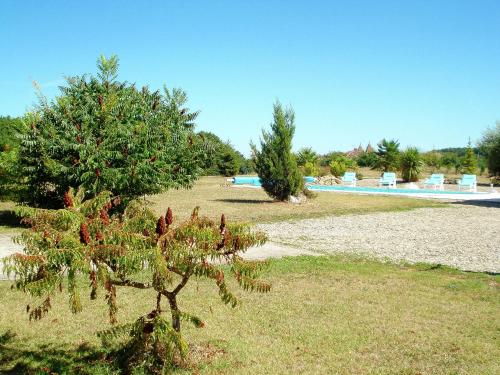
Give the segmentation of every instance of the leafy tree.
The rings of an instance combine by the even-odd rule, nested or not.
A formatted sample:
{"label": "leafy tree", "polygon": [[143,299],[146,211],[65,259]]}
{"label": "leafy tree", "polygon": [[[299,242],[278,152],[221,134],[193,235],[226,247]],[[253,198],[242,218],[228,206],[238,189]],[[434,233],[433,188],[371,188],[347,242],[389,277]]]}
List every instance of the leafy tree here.
{"label": "leafy tree", "polygon": [[329,165],[330,169],[330,173],[335,176],[338,177],[342,176],[347,170],[355,170],[357,166],[356,162],[352,159],[343,154],[339,154],[333,158]]}
{"label": "leafy tree", "polygon": [[231,146],[231,145],[227,144],[223,151],[222,151],[219,159],[217,163],[218,167],[218,171],[221,175],[226,176],[233,176],[238,174],[240,169],[240,165],[241,159]]}
{"label": "leafy tree", "polygon": [[7,152],[13,149],[17,149],[20,141],[19,136],[25,132],[26,130],[25,126],[21,118],[15,118],[7,116],[0,116],[0,152]]}
{"label": "leafy tree", "polygon": [[305,165],[306,163],[310,163],[314,165],[319,161],[319,157],[317,153],[310,147],[306,147],[299,150],[297,154],[297,165],[301,167]]}
{"label": "leafy tree", "polygon": [[357,164],[361,167],[367,167],[372,168],[377,165],[378,157],[377,159],[377,154],[374,152],[363,152],[356,160]]}
{"label": "leafy tree", "polygon": [[447,152],[443,154],[442,155],[442,164],[447,170],[448,171],[452,169],[454,169],[455,173],[459,173],[461,165],[461,161],[459,157],[456,153],[451,152]]}
{"label": "leafy tree", "polygon": [[26,194],[23,199],[34,205],[62,205],[60,198],[69,187],[83,186],[87,197],[92,197],[105,190],[121,195],[126,201],[145,194],[154,194],[170,188],[190,187],[199,173],[199,160],[202,150],[193,132],[197,112],[190,112],[185,106],[188,96],[180,89],[151,92],[147,87],[137,90],[135,85],[117,81],[118,61],[116,55],[108,59],[100,57],[97,76],[79,76],[67,78],[67,85],[61,88],[60,96],[49,102],[42,95],[37,107],[25,117],[31,129],[22,139],[20,150],[20,166],[26,178],[24,182]]}
{"label": "leafy tree", "polygon": [[465,156],[462,160],[461,167],[463,173],[468,174],[472,174],[476,173],[477,169],[477,158],[471,145],[470,141],[469,141]]}
{"label": "leafy tree", "polygon": [[410,147],[401,153],[400,160],[400,168],[402,173],[402,177],[405,182],[414,182],[418,181],[424,162],[423,163],[422,157],[417,148],[413,147]]}
{"label": "leafy tree", "polygon": [[433,151],[427,153],[423,156],[423,160],[426,165],[431,168],[431,171],[434,172],[440,169],[443,164],[443,157],[441,153]]}
{"label": "leafy tree", "polygon": [[[22,208],[21,214],[33,229],[22,233],[19,241],[25,245],[24,254],[15,254],[4,260],[5,272],[15,275],[15,287],[33,296],[33,302],[26,308],[30,319],[39,320],[50,310],[54,294],[67,293],[71,312],[76,313],[82,311],[81,296],[83,292],[88,293],[90,299],[95,299],[103,292],[109,308],[109,317],[112,328],[99,334],[105,346],[123,345],[127,354],[126,370],[145,364],[147,371],[156,372],[171,366],[176,358],[186,356],[188,347],[181,334],[181,320],[201,328],[205,325],[201,319],[181,309],[176,298],[192,277],[205,278],[213,281],[223,302],[234,307],[238,302],[236,297],[230,290],[227,274],[231,274],[244,290],[268,292],[270,285],[257,279],[265,263],[244,261],[240,256],[248,247],[263,244],[267,238],[263,233],[251,231],[247,225],[227,223],[223,214],[219,222],[199,216],[197,207],[189,219],[176,225],[170,208],[160,219],[140,201],[131,201],[122,213],[116,210],[119,200],[108,192],[102,192],[90,200],[82,201],[84,193],[81,189],[75,196],[71,190],[63,196],[66,208],[57,210]],[[127,287],[145,291],[144,298],[151,298],[151,310],[132,322],[117,325],[117,313],[121,294]],[[89,279],[91,284],[77,282],[82,275]]]}
{"label": "leafy tree", "polygon": [[378,169],[384,172],[393,171],[399,168],[399,142],[396,140],[387,140],[384,138],[377,144],[378,148],[377,153],[378,159],[374,169]]}
{"label": "leafy tree", "polygon": [[291,108],[285,110],[279,102],[274,103],[274,120],[271,124],[271,132],[262,131],[261,146],[260,150],[252,143],[251,145],[255,167],[257,173],[261,179],[264,190],[272,197],[278,200],[283,201],[287,200],[290,196],[299,194],[303,187],[303,180],[297,165],[296,159],[292,151],[292,142],[295,129],[295,114]]}
{"label": "leafy tree", "polygon": [[486,156],[489,174],[493,176],[500,176],[500,122],[497,122],[496,127],[489,129],[485,131],[481,140],[480,145],[481,149]]}

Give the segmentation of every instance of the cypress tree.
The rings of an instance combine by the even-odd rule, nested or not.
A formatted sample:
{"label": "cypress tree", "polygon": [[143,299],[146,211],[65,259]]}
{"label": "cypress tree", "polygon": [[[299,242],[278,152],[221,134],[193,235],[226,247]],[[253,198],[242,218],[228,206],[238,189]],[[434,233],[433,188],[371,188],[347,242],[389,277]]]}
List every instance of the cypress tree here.
{"label": "cypress tree", "polygon": [[260,141],[261,147],[259,151],[254,144],[251,144],[255,169],[262,182],[262,186],[269,196],[281,201],[285,201],[293,195],[297,195],[303,187],[303,180],[297,164],[295,156],[292,152],[292,142],[295,130],[295,115],[292,108],[284,109],[279,101],[274,104],[274,119],[270,126],[271,132],[262,131],[262,137]]}
{"label": "cypress tree", "polygon": [[474,174],[477,170],[477,159],[471,144],[470,140],[469,140],[467,148],[466,153],[462,161],[462,172],[466,174]]}

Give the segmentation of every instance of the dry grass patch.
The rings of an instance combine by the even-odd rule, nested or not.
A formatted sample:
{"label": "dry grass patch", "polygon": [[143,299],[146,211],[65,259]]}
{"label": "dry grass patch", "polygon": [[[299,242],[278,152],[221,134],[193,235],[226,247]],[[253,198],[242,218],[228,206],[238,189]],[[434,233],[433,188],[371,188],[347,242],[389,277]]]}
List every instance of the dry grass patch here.
{"label": "dry grass patch", "polygon": [[239,187],[222,187],[226,178],[216,177],[204,177],[198,181],[194,188],[190,190],[174,190],[158,195],[148,197],[153,209],[160,214],[164,214],[169,205],[173,210],[175,215],[182,217],[187,217],[195,206],[200,206],[204,215],[217,217],[223,212],[230,221],[243,221],[257,223],[310,218],[332,215],[341,215],[355,213],[367,213],[381,211],[398,211],[426,207],[444,207],[445,203],[429,200],[391,196],[348,194],[337,194],[325,192],[317,192],[317,198],[300,205],[276,202],[269,198],[262,189]]}

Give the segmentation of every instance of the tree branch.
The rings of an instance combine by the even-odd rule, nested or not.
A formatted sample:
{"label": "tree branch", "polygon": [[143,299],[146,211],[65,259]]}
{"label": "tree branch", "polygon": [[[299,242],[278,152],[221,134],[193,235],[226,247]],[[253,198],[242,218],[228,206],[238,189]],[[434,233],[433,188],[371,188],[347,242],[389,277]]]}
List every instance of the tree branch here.
{"label": "tree branch", "polygon": [[118,286],[127,286],[136,288],[141,289],[147,289],[152,288],[152,285],[148,283],[143,283],[130,280],[125,280],[121,281],[117,280],[111,280],[111,284]]}

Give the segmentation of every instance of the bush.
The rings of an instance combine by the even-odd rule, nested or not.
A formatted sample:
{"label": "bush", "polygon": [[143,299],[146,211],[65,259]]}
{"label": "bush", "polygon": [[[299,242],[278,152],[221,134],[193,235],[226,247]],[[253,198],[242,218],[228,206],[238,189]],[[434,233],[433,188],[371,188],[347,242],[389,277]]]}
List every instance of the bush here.
{"label": "bush", "polygon": [[356,162],[352,159],[342,154],[338,154],[332,158],[332,160],[329,165],[331,174],[337,177],[343,176],[346,171],[351,170],[355,170],[357,166]]}
{"label": "bush", "polygon": [[98,76],[80,76],[67,78],[67,85],[61,88],[61,95],[51,102],[42,97],[34,112],[28,113],[26,120],[31,127],[29,133],[22,138],[20,149],[20,166],[27,179],[22,181],[26,194],[21,199],[38,206],[62,206],[60,198],[69,187],[83,186],[86,197],[92,197],[105,190],[109,190],[127,200],[146,194],[156,194],[169,188],[190,187],[200,172],[201,146],[193,131],[197,112],[189,112],[185,106],[188,96],[178,89],[151,92],[146,86],[139,90],[132,84],[117,81],[118,59],[113,55],[109,60],[103,57],[98,61]]}
{"label": "bush", "polygon": [[347,170],[348,169],[346,164],[341,160],[332,160],[330,164],[330,171],[333,176],[339,177],[344,175],[344,174]]}
{"label": "bush", "polygon": [[400,159],[400,168],[402,173],[402,177],[405,182],[414,182],[418,181],[424,162],[423,163],[422,157],[417,148],[409,147],[401,154]]}
{"label": "bush", "polygon": [[280,102],[274,103],[274,119],[271,125],[271,132],[262,131],[261,146],[260,150],[253,144],[251,144],[255,169],[262,182],[262,186],[269,196],[275,199],[282,201],[288,200],[290,196],[295,195],[301,192],[304,183],[294,155],[292,152],[292,142],[295,129],[295,116],[292,108],[284,110]]}
{"label": "bush", "polygon": [[306,162],[303,167],[302,169],[305,176],[311,176],[315,177],[318,176],[319,172],[319,170],[317,166],[311,162]]}
{"label": "bush", "polygon": [[[81,312],[81,293],[85,292],[91,299],[96,299],[99,293],[104,293],[109,309],[109,318],[112,328],[98,334],[108,349],[125,341],[126,363],[123,373],[130,373],[132,368],[145,367],[147,373],[162,372],[172,366],[175,358],[187,356],[188,346],[181,333],[181,320],[200,328],[205,325],[200,318],[182,310],[176,298],[192,277],[212,280],[223,302],[233,307],[239,302],[230,290],[227,274],[234,276],[236,283],[245,290],[263,292],[269,291],[270,285],[257,279],[265,263],[244,261],[240,256],[249,246],[264,244],[266,238],[263,233],[253,232],[245,225],[226,223],[224,216],[217,222],[205,217],[200,217],[196,208],[188,220],[175,225],[171,209],[158,219],[153,212],[137,201],[129,203],[122,214],[116,212],[117,198],[112,199],[109,192],[103,192],[91,200],[83,201],[83,190],[74,195],[70,190],[63,198],[67,208],[58,210],[44,210],[24,208],[20,211],[32,228],[21,235],[20,242],[26,246],[23,254],[15,254],[5,259],[5,271],[16,276],[15,286],[34,297],[26,309],[30,319],[41,319],[51,308],[53,296],[58,293],[67,293],[72,313]],[[152,309],[133,321],[117,325],[117,315],[121,293],[125,287],[144,291],[144,298],[151,298]],[[90,284],[76,282],[80,276],[90,279]]]}
{"label": "bush", "polygon": [[305,148],[301,148],[297,154],[297,162],[298,166],[305,166],[306,163],[310,163],[314,165],[318,162],[319,158],[318,154],[317,154],[312,148],[309,147]]}

